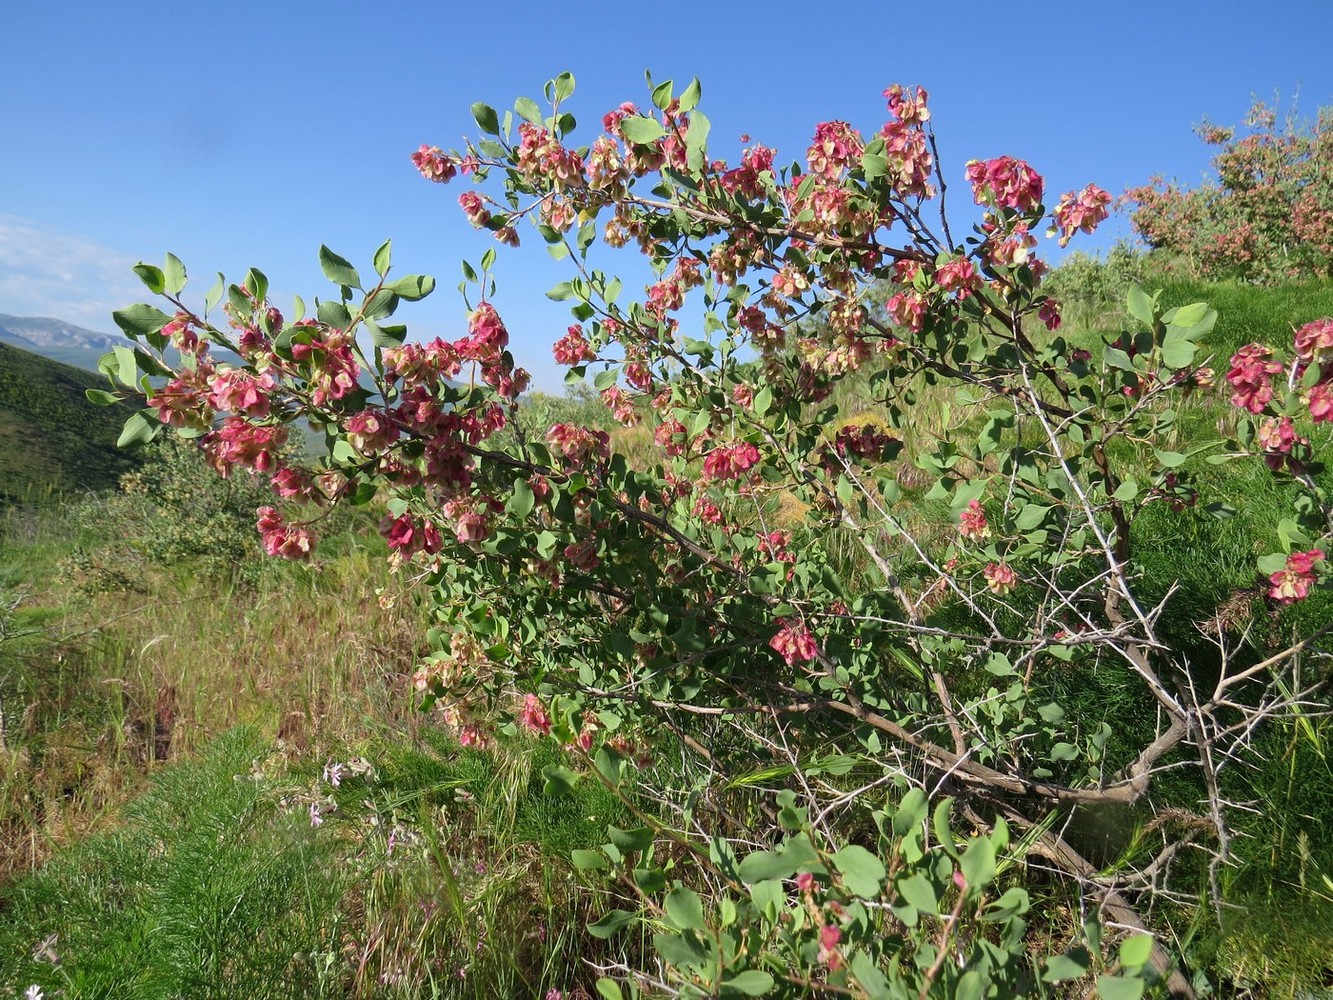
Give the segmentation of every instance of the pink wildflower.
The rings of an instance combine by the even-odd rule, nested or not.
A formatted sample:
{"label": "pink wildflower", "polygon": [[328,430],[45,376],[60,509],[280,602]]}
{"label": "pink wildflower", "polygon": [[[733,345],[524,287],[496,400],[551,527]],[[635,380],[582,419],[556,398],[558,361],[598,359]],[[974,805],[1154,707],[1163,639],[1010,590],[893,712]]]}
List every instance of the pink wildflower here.
{"label": "pink wildflower", "polygon": [[531,732],[540,735],[549,735],[552,726],[550,718],[540,700],[534,694],[526,694],[523,708],[520,713],[519,720],[520,724]]}
{"label": "pink wildflower", "polygon": [[703,473],[709,479],[736,479],[760,461],[759,449],[753,444],[742,440],[714,448],[704,460]]}
{"label": "pink wildflower", "polygon": [[983,507],[977,499],[971,499],[959,516],[959,533],[964,538],[977,540],[989,537],[991,532]]}
{"label": "pink wildflower", "polygon": [[1315,564],[1325,559],[1325,555],[1319,548],[1302,552],[1289,553],[1284,569],[1269,575],[1270,586],[1269,597],[1283,604],[1289,604],[1307,597],[1316,579],[1314,568]]}
{"label": "pink wildflower", "polygon": [[781,655],[788,665],[793,665],[799,662],[807,662],[816,658],[818,654],[818,647],[814,638],[805,626],[801,624],[792,625],[784,619],[777,619],[781,629],[769,642],[769,646]]}
{"label": "pink wildflower", "polygon": [[991,562],[984,568],[983,575],[990,590],[998,595],[1003,595],[1012,589],[1017,579],[1013,569],[1005,563],[997,563]]}

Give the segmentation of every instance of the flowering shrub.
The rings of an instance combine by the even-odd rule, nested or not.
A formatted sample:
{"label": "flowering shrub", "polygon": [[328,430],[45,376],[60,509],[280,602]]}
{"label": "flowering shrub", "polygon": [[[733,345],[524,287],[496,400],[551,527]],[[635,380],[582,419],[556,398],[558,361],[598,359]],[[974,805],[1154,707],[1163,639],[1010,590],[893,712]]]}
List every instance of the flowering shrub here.
{"label": "flowering shrub", "polygon": [[1149,246],[1180,255],[1201,276],[1271,281],[1300,276],[1327,276],[1333,266],[1333,176],[1328,168],[1333,152],[1333,109],[1321,108],[1314,124],[1300,125],[1292,117],[1279,129],[1276,109],[1256,101],[1240,129],[1218,127],[1206,122],[1196,130],[1206,144],[1220,148],[1213,160],[1217,180],[1189,190],[1159,178],[1125,193],[1135,206],[1131,218],[1134,229]]}
{"label": "flowering shrub", "polygon": [[[1250,729],[1306,693],[1290,680],[1296,656],[1321,652],[1322,632],[1264,660],[1219,628],[1220,672],[1203,680],[1157,630],[1163,608],[1141,595],[1131,529],[1138,514],[1159,500],[1182,512],[1201,499],[1194,472],[1203,456],[1269,458],[1281,449],[1298,501],[1278,535],[1285,552],[1255,567],[1270,578],[1275,606],[1305,599],[1328,575],[1329,504],[1301,435],[1326,416],[1325,327],[1301,332],[1290,370],[1260,347],[1237,355],[1227,380],[1243,413],[1296,423],[1170,448],[1179,401],[1213,384],[1204,341],[1217,315],[1203,303],[1167,310],[1136,288],[1128,297],[1134,327],[1098,346],[1066,342],[1035,235],[1049,226],[1061,241],[1097,226],[1108,199],[1092,184],[1046,208],[1041,175],[1011,155],[975,161],[953,176],[937,160],[926,91],[888,88],[886,123],[869,135],[840,120],[817,124],[803,162],[780,168],[774,151],[753,143],[733,165],[712,155],[698,84],[654,87],[651,108],[620,104],[590,140],[575,146],[571,76],[548,83],[549,114],[525,98],[510,113],[472,107],[482,137],[455,152],[424,145],[412,158],[426,180],[475,183],[459,202],[470,221],[515,247],[523,220],[570,275],[547,294],[570,305],[574,326],[552,333],[555,355],[576,382],[590,377],[617,424],[647,423],[648,460],[630,461],[620,433],[564,421],[521,434],[526,375],[510,350],[491,250],[465,268],[466,336],[411,345],[391,315],[434,287],[423,275],[391,279],[391,246],[375,251],[373,280],[324,247],[320,263],[339,292],[311,317],[278,315],[261,272],[207,294],[202,313],[186,307],[181,262],[138,269],[174,312],[139,305],[115,314],[137,347],[119,349],[107,367],[128,388],[143,374],[167,379],[126,427],[126,442],[150,438],[166,425],[197,437],[220,469],[271,478],[280,502],[259,515],[267,549],[294,559],[310,553],[324,507],[387,497],[383,534],[432,595],[437,626],[416,686],[466,743],[484,744],[500,721],[569,747],[570,766],[547,769],[550,788],[593,779],[621,792],[644,824],[573,860],[626,882],[639,909],[610,911],[593,929],[606,936],[645,922],[664,966],[622,972],[626,988],[663,986],[692,995],[800,995],[819,986],[860,996],[1011,994],[1099,970],[1102,997],[1139,996],[1147,974],[1191,990],[1135,909],[1136,898],[1169,877],[1179,844],[1163,831],[1143,880],[1108,881],[1046,820],[1054,807],[1143,803],[1162,767],[1193,774],[1204,802],[1187,835],[1221,863],[1232,833],[1217,774],[1244,753]],[[1131,936],[1105,966],[1096,918],[1054,959],[1025,955],[1026,893],[1000,875],[1015,859],[1011,829]],[[1125,669],[1157,729],[1143,739],[1064,710],[1058,691],[1110,664]],[[699,762],[698,788],[654,787],[652,747],[668,738]],[[298,467],[270,445],[301,418],[327,430],[327,453]],[[600,268],[606,248],[637,248],[652,269],[639,294]],[[939,202],[958,175],[970,182],[979,214],[960,241]],[[900,439],[943,389],[947,416],[909,453]],[[765,830],[736,819],[725,799],[757,786]],[[210,343],[239,352],[239,369],[209,360]],[[874,419],[843,420],[849,390]],[[179,372],[166,367],[168,343],[184,354]],[[222,323],[208,318],[225,293]]]}

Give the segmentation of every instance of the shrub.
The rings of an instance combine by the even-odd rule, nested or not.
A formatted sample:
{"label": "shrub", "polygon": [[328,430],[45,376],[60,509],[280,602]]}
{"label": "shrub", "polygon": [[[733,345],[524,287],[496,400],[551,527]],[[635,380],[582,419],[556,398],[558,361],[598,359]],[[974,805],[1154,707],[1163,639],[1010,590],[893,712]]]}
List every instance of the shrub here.
{"label": "shrub", "polygon": [[[568,747],[568,761],[544,769],[553,793],[592,781],[620,795],[635,822],[572,858],[633,894],[589,928],[599,937],[646,932],[662,962],[599,983],[603,996],[661,988],[696,994],[1008,995],[1094,974],[1102,997],[1137,996],[1152,975],[1184,995],[1192,988],[1135,906],[1165,884],[1191,895],[1205,886],[1178,883],[1182,837],[1207,859],[1203,876],[1221,906],[1218,871],[1231,855],[1231,806],[1222,780],[1263,722],[1313,696],[1299,665],[1327,654],[1326,630],[1299,616],[1329,577],[1330,506],[1316,449],[1333,375],[1323,324],[1301,328],[1291,351],[1246,345],[1226,375],[1242,430],[1234,442],[1213,430],[1175,450],[1177,407],[1215,379],[1199,355],[1217,314],[1202,302],[1168,309],[1135,287],[1127,294],[1128,327],[1091,351],[1065,342],[1033,234],[1050,221],[1063,242],[1103,220],[1110,197],[1092,184],[1047,206],[1041,175],[1009,155],[969,163],[965,176],[980,214],[965,242],[924,211],[943,185],[924,90],[888,89],[888,121],[869,139],[843,121],[820,122],[802,164],[779,168],[773,150],[754,144],[732,166],[710,155],[699,86],[656,85],[647,114],[628,103],[608,113],[590,145],[571,145],[570,75],[547,84],[548,113],[526,98],[505,115],[475,104],[480,139],[455,152],[424,145],[412,159],[431,182],[469,174],[479,187],[459,199],[469,219],[514,246],[524,216],[570,276],[549,292],[576,320],[553,349],[575,379],[588,375],[618,423],[651,427],[651,447],[628,455],[615,434],[572,421],[509,437],[528,377],[508,349],[492,249],[464,267],[468,335],[412,345],[388,317],[435,286],[422,274],[391,278],[391,245],[375,250],[371,278],[325,246],[320,263],[339,294],[310,318],[279,313],[258,270],[187,308],[180,260],[137,269],[174,312],[139,304],[116,314],[146,373],[165,380],[126,428],[127,440],[151,440],[165,424],[197,437],[218,467],[256,469],[291,503],[261,508],[257,524],[268,553],[308,559],[327,507],[388,494],[385,541],[430,596],[435,622],[415,683],[466,746],[487,745],[501,728],[526,729]],[[1290,488],[1264,557],[1262,598],[1293,632],[1275,651],[1218,628],[1215,663],[1203,671],[1160,625],[1175,588],[1147,601],[1134,527],[1147,512],[1233,514],[1204,471],[1208,459],[1264,461]],[[1106,877],[1057,821],[1074,810],[1144,810],[1139,876]],[[1030,851],[1053,866],[1078,912],[1055,941],[1028,944],[1030,898],[1014,867]],[[654,272],[641,297],[599,267],[605,248],[639,248]],[[298,464],[279,450],[298,419],[329,428],[328,453]],[[924,386],[950,392],[937,429],[902,446]],[[1157,813],[1153,789],[1165,780],[1192,781],[1201,808]],[[1131,712],[1061,695],[1110,679]],[[664,783],[646,765],[667,746],[682,754],[681,774]],[[204,344],[239,352],[242,366],[213,363]],[[1136,934],[1104,941],[1097,913]],[[872,406],[835,391],[863,378]],[[165,366],[168,345],[191,359],[177,371]],[[225,323],[208,319],[225,294]]]}
{"label": "shrub", "polygon": [[1149,246],[1178,255],[1198,276],[1271,282],[1293,277],[1329,275],[1333,260],[1333,108],[1321,108],[1314,123],[1301,122],[1292,115],[1279,127],[1277,109],[1257,100],[1240,128],[1217,127],[1207,122],[1195,129],[1206,144],[1220,148],[1212,161],[1217,178],[1190,190],[1158,178],[1125,194],[1136,205],[1131,217],[1133,227]]}

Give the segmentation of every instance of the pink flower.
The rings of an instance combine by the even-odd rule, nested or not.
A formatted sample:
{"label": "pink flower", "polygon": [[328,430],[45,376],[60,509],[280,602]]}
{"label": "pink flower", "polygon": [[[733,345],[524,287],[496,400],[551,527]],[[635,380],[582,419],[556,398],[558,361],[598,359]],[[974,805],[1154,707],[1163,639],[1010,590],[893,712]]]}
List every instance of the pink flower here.
{"label": "pink flower", "polygon": [[295,560],[307,558],[313,550],[314,540],[308,529],[300,525],[292,525],[284,521],[281,515],[272,507],[263,507],[258,510],[257,526],[266,552],[270,555]]}
{"label": "pink flower", "polygon": [[1314,422],[1333,422],[1333,381],[1325,381],[1317,384],[1309,390],[1305,397],[1305,401],[1309,409]]}
{"label": "pink flower", "polygon": [[807,159],[811,172],[830,180],[834,179],[843,168],[852,165],[854,158],[859,159],[864,144],[860,134],[847,123],[840,121],[818,123],[812,144],[807,153]]}
{"label": "pink flower", "polygon": [[1059,308],[1059,304],[1056,300],[1048,298],[1041,303],[1038,314],[1039,318],[1049,330],[1054,331],[1060,327],[1062,320]]}
{"label": "pink flower", "polygon": [[800,624],[792,625],[784,619],[778,619],[778,623],[781,627],[778,633],[770,639],[769,646],[781,655],[788,665],[814,660],[818,654],[818,647],[814,638],[805,626]]}
{"label": "pink flower", "polygon": [[1273,396],[1271,378],[1284,370],[1276,361],[1266,360],[1272,356],[1271,349],[1254,343],[1243,346],[1231,359],[1231,367],[1226,376],[1233,389],[1231,400],[1232,405],[1245,409],[1254,414],[1261,413]]}
{"label": "pink flower", "polygon": [[1003,595],[1012,589],[1017,579],[1013,569],[1005,563],[995,563],[991,562],[984,568],[983,575],[990,590],[998,595]]}
{"label": "pink flower", "polygon": [[1278,471],[1285,465],[1291,464],[1293,473],[1299,471],[1301,463],[1292,461],[1291,454],[1296,446],[1309,446],[1309,440],[1295,434],[1294,422],[1288,417],[1284,416],[1280,418],[1267,418],[1260,424],[1257,434],[1258,441],[1265,453],[1264,460],[1271,470]]}
{"label": "pink flower", "polygon": [[815,886],[815,879],[812,873],[808,872],[802,872],[797,875],[795,880],[798,890],[804,893],[812,892]]}
{"label": "pink flower", "polygon": [[1319,548],[1302,552],[1296,552],[1289,555],[1283,569],[1270,575],[1270,585],[1269,597],[1283,604],[1289,604],[1307,597],[1316,579],[1314,568],[1315,564],[1325,559],[1325,555]]}
{"label": "pink flower", "polygon": [[440,148],[423,144],[419,149],[411,155],[412,161],[422,175],[428,180],[435,182],[447,182],[455,176],[456,166],[452,159],[445,154]]}
{"label": "pink flower", "polygon": [[753,444],[742,440],[713,449],[704,460],[703,473],[709,479],[736,479],[760,461],[759,449]]}
{"label": "pink flower", "polygon": [[241,369],[227,368],[217,371],[210,382],[210,401],[215,409],[234,412],[261,419],[268,416],[270,411],[270,394],[276,384],[272,375],[255,376]]}
{"label": "pink flower", "polygon": [[555,343],[553,347],[553,354],[557,363],[571,366],[595,359],[595,355],[583,334],[583,329],[578,323],[569,327],[565,336]]}
{"label": "pink flower", "polygon": [[967,177],[973,186],[975,203],[986,204],[988,191],[998,205],[1029,213],[1040,204],[1043,192],[1043,179],[1027,164],[1008,155],[985,161],[971,161],[967,167]]}
{"label": "pink flower", "polygon": [[1090,235],[1098,225],[1108,217],[1108,206],[1112,200],[1109,194],[1092,183],[1076,194],[1071,191],[1062,196],[1052,214],[1059,231],[1059,246],[1066,246],[1075,231],[1080,231]]}
{"label": "pink flower", "polygon": [[[1304,325],[1295,332],[1295,349],[1298,357],[1307,364],[1333,365],[1333,318],[1323,318]],[[1321,371],[1322,381],[1333,377],[1333,371]]]}
{"label": "pink flower", "polygon": [[959,516],[959,533],[963,538],[972,539],[982,539],[990,536],[991,532],[983,507],[977,499],[971,499]]}
{"label": "pink flower", "polygon": [[346,432],[348,441],[356,450],[364,455],[369,455],[381,451],[398,438],[400,430],[385,411],[364,410],[347,419]]}
{"label": "pink flower", "polygon": [[474,511],[470,511],[461,514],[457,517],[455,534],[457,541],[461,544],[473,544],[483,541],[489,534],[488,522],[483,514]]}
{"label": "pink flower", "polygon": [[475,192],[470,191],[460,195],[458,202],[468,220],[475,228],[482,228],[490,221],[491,215],[480,195]]}
{"label": "pink flower", "polygon": [[454,345],[460,357],[466,360],[483,361],[496,357],[507,347],[509,340],[508,332],[494,307],[490,303],[482,302],[469,317],[469,336],[459,341]]}
{"label": "pink flower", "polygon": [[405,513],[396,518],[387,517],[381,522],[380,529],[390,549],[406,558],[418,551],[433,553],[440,551],[442,547],[442,540],[438,530],[428,519],[419,521],[409,514]]}
{"label": "pink flower", "polygon": [[551,730],[551,720],[540,700],[534,694],[526,694],[523,707],[519,716],[519,722],[525,728],[538,735],[548,735]]}
{"label": "pink flower", "polygon": [[277,452],[287,440],[287,429],[281,426],[255,425],[238,415],[226,419],[218,429],[205,435],[202,442],[211,462],[221,475],[226,476],[233,466],[239,465],[260,472],[268,472],[274,467]]}
{"label": "pink flower", "polygon": [[821,928],[819,936],[819,960],[827,965],[831,971],[837,970],[842,964],[842,957],[837,949],[842,937],[841,931],[836,925],[826,925]]}

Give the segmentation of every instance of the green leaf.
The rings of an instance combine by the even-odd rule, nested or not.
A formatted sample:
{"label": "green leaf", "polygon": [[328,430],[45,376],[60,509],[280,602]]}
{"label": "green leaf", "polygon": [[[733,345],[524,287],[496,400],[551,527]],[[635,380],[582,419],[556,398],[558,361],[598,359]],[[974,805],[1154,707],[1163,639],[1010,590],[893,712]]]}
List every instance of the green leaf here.
{"label": "green leaf", "polygon": [[1162,356],[1163,362],[1167,367],[1176,370],[1188,367],[1192,364],[1198,347],[1173,328],[1168,328],[1162,347]]}
{"label": "green leaf", "polygon": [[534,101],[525,97],[520,97],[515,101],[514,110],[522,118],[531,123],[539,126],[544,125],[540,109]]}
{"label": "green leaf", "polygon": [[1196,326],[1205,319],[1211,308],[1207,303],[1197,302],[1172,310],[1167,321],[1169,325],[1181,328],[1188,328]]}
{"label": "green leaf", "polygon": [[873,959],[863,950],[857,950],[849,964],[849,971],[871,1000],[885,1000],[895,995],[891,990],[888,979],[876,966]]}
{"label": "green leaf", "polygon": [[969,889],[978,889],[986,885],[995,878],[997,871],[995,850],[990,838],[982,836],[973,840],[971,844],[961,858],[959,864]]}
{"label": "green leaf", "polygon": [[701,97],[701,84],[697,78],[693,78],[679,98],[679,111],[688,115],[697,106]]}
{"label": "green leaf", "polygon": [[166,292],[171,295],[177,295],[186,287],[187,277],[186,270],[181,260],[171,253],[167,253],[165,257],[163,272]]}
{"label": "green leaf", "polygon": [[268,279],[262,272],[255,268],[250,268],[247,272],[244,283],[246,288],[251,294],[254,302],[259,303],[265,299],[269,285]]}
{"label": "green leaf", "polygon": [[407,332],[407,327],[402,324],[381,326],[367,319],[366,326],[373,344],[379,348],[394,348],[403,345]]}
{"label": "green leaf", "polygon": [[514,483],[512,493],[507,505],[509,512],[519,519],[526,518],[533,508],[535,501],[534,493],[525,479],[517,479]]}
{"label": "green leaf", "polygon": [[436,283],[434,278],[428,275],[408,275],[386,285],[385,289],[407,301],[417,301],[424,298],[434,290]]}
{"label": "green leaf", "polygon": [[498,117],[495,110],[483,102],[477,102],[471,105],[471,112],[479,128],[487,134],[498,135],[500,130]]}
{"label": "green leaf", "polygon": [[614,908],[594,923],[588,925],[588,931],[594,937],[605,940],[622,930],[632,922],[637,916],[635,912]]}
{"label": "green leaf", "polygon": [[896,885],[898,894],[905,902],[921,911],[933,914],[938,912],[938,900],[934,887],[924,875],[917,873],[899,881]]}
{"label": "green leaf", "polygon": [[143,262],[138,262],[132,269],[151,293],[159,295],[164,293],[166,289],[165,278],[161,269]]}
{"label": "green leaf", "polygon": [[667,917],[676,928],[682,930],[704,930],[706,926],[701,898],[694,891],[685,887],[678,887],[667,894],[663,904]]}
{"label": "green leaf", "polygon": [[886,868],[881,860],[861,845],[848,845],[833,854],[831,859],[835,867],[841,874],[845,885],[853,894],[866,898],[878,897],[886,875]]}
{"label": "green leaf", "polygon": [[702,946],[693,935],[686,935],[670,933],[658,933],[653,935],[652,941],[653,947],[668,964],[681,968],[686,968],[703,962],[707,956]]}
{"label": "green leaf", "polygon": [[113,312],[113,319],[123,332],[135,339],[159,332],[166,325],[171,321],[171,316],[148,304],[135,304],[124,309]]}
{"label": "green leaf", "polygon": [[711,127],[709,119],[701,112],[695,112],[690,118],[689,125],[685,141],[687,156],[687,164],[690,170],[696,172],[702,169],[705,162],[706,144]]}
{"label": "green leaf", "polygon": [[562,766],[555,765],[546,767],[543,771],[545,781],[543,793],[549,796],[560,796],[572,794],[574,787],[578,780],[578,775],[568,768]]}
{"label": "green leaf", "polygon": [[1047,967],[1042,976],[1042,981],[1049,983],[1056,983],[1080,978],[1086,974],[1090,965],[1090,957],[1086,949],[1080,946],[1065,954],[1050,957],[1047,961]]}
{"label": "green leaf", "polygon": [[1140,287],[1134,286],[1129,291],[1127,297],[1127,308],[1131,316],[1150,328],[1154,325],[1154,300],[1147,295]]}
{"label": "green leaf", "polygon": [[565,301],[574,297],[574,291],[572,281],[562,281],[553,287],[545,293],[547,298],[553,301]]}
{"label": "green leaf", "polygon": [[673,94],[673,80],[667,80],[654,88],[652,94],[652,103],[660,110],[665,110],[670,104]]}
{"label": "green leaf", "polygon": [[582,871],[601,870],[610,866],[606,857],[601,852],[589,850],[576,849],[571,852],[571,861],[575,868]]}
{"label": "green leaf", "polygon": [[128,387],[133,388],[137,385],[138,375],[138,365],[134,351],[128,347],[116,346],[113,350],[117,365],[117,378]]}
{"label": "green leaf", "polygon": [[326,278],[337,285],[361,289],[361,281],[355,268],[344,258],[331,251],[327,246],[321,245],[319,252],[319,257],[321,268]]}
{"label": "green leaf", "polygon": [[1131,502],[1137,497],[1138,491],[1138,483],[1133,479],[1126,479],[1117,487],[1112,496],[1115,499],[1122,502]]}
{"label": "green leaf", "polygon": [[722,982],[722,988],[735,990],[747,996],[762,996],[769,992],[774,987],[774,979],[768,972],[750,969]]}
{"label": "green leaf", "polygon": [[386,240],[375,252],[373,256],[373,266],[378,276],[382,278],[387,274],[391,266],[391,240]]}
{"label": "green leaf", "polygon": [[791,878],[801,867],[818,863],[818,856],[803,834],[789,840],[779,851],[763,851],[750,854],[739,864],[738,873],[742,881],[748,885],[771,879]]}
{"label": "green leaf", "polygon": [[1099,976],[1096,985],[1098,996],[1105,1000],[1138,1000],[1143,994],[1146,986],[1144,979],[1116,976]]}
{"label": "green leaf", "polygon": [[122,448],[132,447],[147,443],[154,439],[162,426],[160,422],[151,419],[147,416],[154,411],[147,410],[134,413],[126,422],[117,443],[117,447]]}
{"label": "green leaf", "polygon": [[1155,454],[1161,465],[1167,468],[1175,468],[1181,465],[1185,461],[1187,456],[1181,453],[1172,451],[1155,450]]}
{"label": "green leaf", "polygon": [[209,312],[220,302],[225,290],[226,282],[224,275],[218,271],[216,283],[208,290],[205,296],[205,313]]}
{"label": "green leaf", "polygon": [[90,388],[85,390],[85,395],[88,400],[98,406],[107,406],[117,404],[123,397],[108,391]]}
{"label": "green leaf", "polygon": [[1132,360],[1126,352],[1118,348],[1108,346],[1103,351],[1103,362],[1109,367],[1127,371],[1134,371],[1134,366]]}
{"label": "green leaf", "polygon": [[575,80],[572,74],[568,72],[563,72],[554,80],[554,94],[556,103],[560,103],[568,99],[574,93],[575,87]]}
{"label": "green leaf", "polygon": [[627,141],[639,145],[643,145],[651,143],[665,135],[665,129],[661,123],[654,119],[643,117],[630,117],[623,120],[620,124],[622,134]]}
{"label": "green leaf", "polygon": [[618,983],[606,977],[602,977],[597,980],[595,987],[598,994],[605,1000],[624,1000],[624,996]]}
{"label": "green leaf", "polygon": [[607,827],[609,837],[613,845],[623,852],[641,852],[647,850],[652,844],[654,840],[654,834],[650,828],[642,827],[631,830],[622,830],[612,825]]}
{"label": "green leaf", "polygon": [[1015,524],[1018,531],[1029,531],[1039,526],[1045,519],[1052,507],[1036,504],[1027,504],[1022,510],[1016,519]]}
{"label": "green leaf", "polygon": [[884,175],[887,171],[887,161],[884,155],[872,153],[864,153],[862,156],[861,165],[864,176],[868,182]]}
{"label": "green leaf", "polygon": [[1138,934],[1125,939],[1119,947],[1119,955],[1120,961],[1125,967],[1141,966],[1149,962],[1154,944],[1154,936],[1147,934]]}
{"label": "green leaf", "polygon": [[772,388],[766,385],[755,396],[753,402],[753,408],[756,416],[762,417],[767,413],[772,404],[773,398]]}

